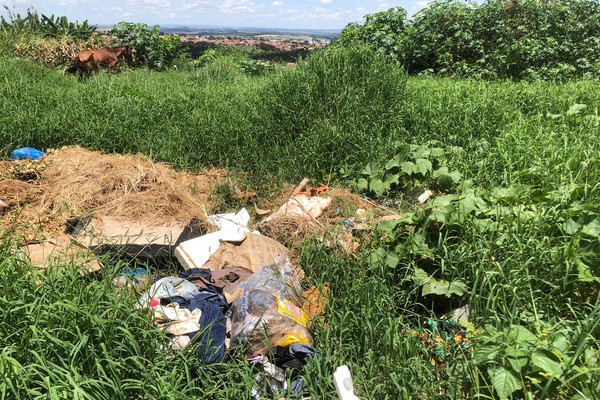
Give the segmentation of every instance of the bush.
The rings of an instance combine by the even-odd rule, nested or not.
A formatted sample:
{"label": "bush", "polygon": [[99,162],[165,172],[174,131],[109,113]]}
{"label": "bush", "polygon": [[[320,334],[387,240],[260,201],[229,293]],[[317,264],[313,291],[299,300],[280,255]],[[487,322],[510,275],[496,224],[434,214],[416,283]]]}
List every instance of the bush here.
{"label": "bush", "polygon": [[[263,96],[265,109],[260,115],[269,119],[273,126],[262,139],[265,147],[282,147],[281,162],[287,164],[285,151],[292,152],[288,159],[298,162],[297,168],[283,167],[287,170],[297,170],[320,177],[334,165],[358,162],[366,157],[386,152],[389,146],[391,121],[395,120],[400,103],[404,97],[406,81],[404,72],[387,62],[384,56],[366,47],[353,47],[348,49],[330,48],[314,53],[305,61],[300,62],[295,70],[286,70],[269,80]],[[319,147],[315,148],[315,143],[320,143]]]}
{"label": "bush", "polygon": [[490,0],[481,4],[469,1],[453,0],[437,0],[416,14],[411,20],[407,20],[405,10],[397,8],[367,16],[363,25],[349,24],[340,35],[339,45],[346,46],[353,43],[367,44],[403,65],[409,73],[433,73],[444,75],[535,80],[541,79],[562,80],[580,77],[600,77],[600,2],[593,0],[559,0],[550,2],[537,0]]}
{"label": "bush", "polygon": [[156,70],[164,70],[172,66],[175,60],[181,57],[184,52],[178,35],[169,36],[161,36],[159,32],[159,26],[154,26],[151,30],[146,24],[140,23],[134,23],[120,22],[113,27],[110,34],[118,38],[120,44],[127,44],[132,46],[136,59],[136,63],[143,65]]}

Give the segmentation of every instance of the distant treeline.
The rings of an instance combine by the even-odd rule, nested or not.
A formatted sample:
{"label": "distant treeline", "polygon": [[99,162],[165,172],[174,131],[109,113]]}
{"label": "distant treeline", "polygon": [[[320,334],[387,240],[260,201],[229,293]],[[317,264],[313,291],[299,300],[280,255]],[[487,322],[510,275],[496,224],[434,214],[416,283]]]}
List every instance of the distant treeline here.
{"label": "distant treeline", "polygon": [[[276,62],[296,62],[301,58],[305,58],[309,51],[305,48],[286,51],[267,43],[260,43],[258,46],[248,49],[236,46],[239,50],[243,51],[250,58]],[[200,41],[198,42],[183,42],[182,44],[189,52],[192,59],[198,59],[207,49],[214,49],[223,45],[207,42]]]}

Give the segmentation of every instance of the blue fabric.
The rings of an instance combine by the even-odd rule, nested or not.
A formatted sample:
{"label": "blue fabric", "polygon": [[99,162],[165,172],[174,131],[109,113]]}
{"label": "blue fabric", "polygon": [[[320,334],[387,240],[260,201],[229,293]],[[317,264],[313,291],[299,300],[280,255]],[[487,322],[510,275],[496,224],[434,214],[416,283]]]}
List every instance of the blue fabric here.
{"label": "blue fabric", "polygon": [[203,328],[199,331],[188,334],[189,338],[200,343],[198,350],[198,355],[201,361],[208,363],[215,363],[220,362],[224,359],[225,353],[226,325],[226,318],[224,314],[228,307],[228,304],[225,297],[217,291],[213,286],[205,290],[201,291],[192,298],[188,300],[182,297],[178,296],[162,299],[160,303],[166,303],[177,302],[181,307],[192,311],[199,308],[202,312],[198,323]]}
{"label": "blue fabric", "polygon": [[291,356],[301,360],[304,364],[306,357],[310,358],[314,356],[315,352],[314,347],[306,345],[298,344],[293,344],[289,346],[289,352]]}

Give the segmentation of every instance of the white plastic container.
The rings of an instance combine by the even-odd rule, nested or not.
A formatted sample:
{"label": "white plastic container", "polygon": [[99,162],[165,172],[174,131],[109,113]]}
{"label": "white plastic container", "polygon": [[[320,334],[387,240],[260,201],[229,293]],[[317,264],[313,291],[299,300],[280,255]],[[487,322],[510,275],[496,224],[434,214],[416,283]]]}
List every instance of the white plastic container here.
{"label": "white plastic container", "polygon": [[359,397],[356,396],[354,392],[352,377],[349,369],[347,365],[342,365],[337,368],[333,376],[334,382],[338,396],[340,400],[359,400]]}

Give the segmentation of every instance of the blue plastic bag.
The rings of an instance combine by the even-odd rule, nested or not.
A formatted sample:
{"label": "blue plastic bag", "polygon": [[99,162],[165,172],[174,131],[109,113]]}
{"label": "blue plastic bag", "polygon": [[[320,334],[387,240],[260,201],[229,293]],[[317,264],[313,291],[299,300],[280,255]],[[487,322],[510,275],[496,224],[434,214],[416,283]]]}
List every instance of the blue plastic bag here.
{"label": "blue plastic bag", "polygon": [[46,154],[38,149],[27,147],[23,147],[25,148],[20,148],[16,149],[11,153],[10,160],[12,161],[29,159],[30,160],[36,160],[44,156]]}

